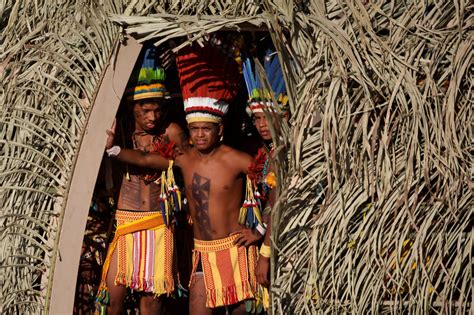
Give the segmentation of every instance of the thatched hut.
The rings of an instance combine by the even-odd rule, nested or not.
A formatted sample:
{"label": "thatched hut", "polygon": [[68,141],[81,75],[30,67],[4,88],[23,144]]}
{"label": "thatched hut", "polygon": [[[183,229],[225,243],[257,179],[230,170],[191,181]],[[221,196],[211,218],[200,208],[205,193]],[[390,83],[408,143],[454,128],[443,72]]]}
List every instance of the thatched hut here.
{"label": "thatched hut", "polygon": [[4,314],[71,313],[79,255],[90,201],[105,142],[105,130],[111,123],[143,39],[160,43],[179,36],[197,42],[204,34],[224,29],[238,32],[249,27],[269,31],[284,68],[292,115],[290,123],[281,125],[282,136],[277,142],[279,169],[279,201],[273,212],[274,248],[272,278],[273,313],[429,313],[468,313],[473,311],[472,270],[473,223],[472,208],[472,109],[473,7],[471,1],[255,1],[102,0],[98,1],[56,0],[21,1],[1,0],[0,5],[0,197],[2,208],[0,215],[0,312]]}

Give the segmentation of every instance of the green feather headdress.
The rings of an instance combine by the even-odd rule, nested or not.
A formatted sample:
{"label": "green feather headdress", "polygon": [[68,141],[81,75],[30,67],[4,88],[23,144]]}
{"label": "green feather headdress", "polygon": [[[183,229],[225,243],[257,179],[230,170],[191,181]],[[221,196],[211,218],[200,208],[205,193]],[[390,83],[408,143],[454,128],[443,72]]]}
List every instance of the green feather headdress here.
{"label": "green feather headdress", "polygon": [[129,86],[126,91],[126,96],[128,100],[139,100],[153,98],[164,98],[168,96],[168,93],[164,84],[166,77],[165,71],[158,62],[158,53],[155,46],[148,46],[144,48],[140,57],[142,61],[139,65],[133,72],[129,82]]}

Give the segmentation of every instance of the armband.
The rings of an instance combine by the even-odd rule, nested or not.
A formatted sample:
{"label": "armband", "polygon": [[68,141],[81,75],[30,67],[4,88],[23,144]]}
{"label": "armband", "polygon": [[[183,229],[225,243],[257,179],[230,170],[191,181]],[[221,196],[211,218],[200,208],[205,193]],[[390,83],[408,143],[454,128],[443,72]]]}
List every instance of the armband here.
{"label": "armband", "polygon": [[256,227],[256,229],[261,235],[265,235],[266,231],[266,225],[264,222],[263,225],[259,223]]}
{"label": "armband", "polygon": [[115,157],[119,155],[121,151],[121,148],[118,146],[115,146],[111,147],[112,148],[106,150],[107,155],[110,157]]}
{"label": "armband", "polygon": [[271,250],[270,246],[268,246],[264,244],[263,243],[260,249],[260,255],[264,257],[269,258],[271,257]]}

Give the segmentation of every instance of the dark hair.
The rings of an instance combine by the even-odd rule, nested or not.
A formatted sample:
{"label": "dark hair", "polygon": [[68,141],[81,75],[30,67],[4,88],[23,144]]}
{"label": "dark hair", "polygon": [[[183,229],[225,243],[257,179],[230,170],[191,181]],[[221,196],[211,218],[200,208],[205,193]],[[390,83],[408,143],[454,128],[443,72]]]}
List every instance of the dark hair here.
{"label": "dark hair", "polygon": [[164,98],[145,98],[147,99],[134,100],[130,100],[128,103],[133,106],[138,103],[138,104],[142,106],[143,105],[146,103],[155,103],[161,106],[163,105],[167,105],[169,102],[169,100]]}

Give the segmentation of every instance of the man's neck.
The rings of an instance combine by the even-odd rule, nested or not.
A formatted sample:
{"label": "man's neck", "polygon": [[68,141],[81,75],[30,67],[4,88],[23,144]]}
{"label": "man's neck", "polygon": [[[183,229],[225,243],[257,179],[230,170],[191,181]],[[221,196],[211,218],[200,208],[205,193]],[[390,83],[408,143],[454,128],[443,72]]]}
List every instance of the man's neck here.
{"label": "man's neck", "polygon": [[211,158],[217,153],[221,146],[221,144],[219,143],[217,144],[211,148],[208,148],[210,149],[204,151],[198,150],[196,150],[198,154],[199,157],[203,160],[207,160]]}

